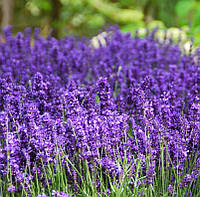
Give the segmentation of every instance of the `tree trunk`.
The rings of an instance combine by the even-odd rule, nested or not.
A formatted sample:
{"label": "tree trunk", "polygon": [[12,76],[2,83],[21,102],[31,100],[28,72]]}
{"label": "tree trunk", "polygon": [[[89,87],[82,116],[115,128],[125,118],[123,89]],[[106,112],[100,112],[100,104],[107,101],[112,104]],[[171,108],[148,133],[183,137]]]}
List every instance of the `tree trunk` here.
{"label": "tree trunk", "polygon": [[11,22],[13,13],[13,9],[14,1],[12,0],[2,0],[2,18],[1,27],[3,28],[7,26],[7,25],[11,25]]}
{"label": "tree trunk", "polygon": [[59,37],[59,23],[58,25],[60,18],[61,6],[62,6],[59,0],[52,0],[52,8],[51,21],[51,25],[53,28],[53,36],[57,38]]}

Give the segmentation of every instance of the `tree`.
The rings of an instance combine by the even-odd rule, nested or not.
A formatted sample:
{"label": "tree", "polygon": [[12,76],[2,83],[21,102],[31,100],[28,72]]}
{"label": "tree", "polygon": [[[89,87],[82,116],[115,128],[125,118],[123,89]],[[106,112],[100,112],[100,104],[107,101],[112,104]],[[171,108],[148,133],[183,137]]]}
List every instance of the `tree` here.
{"label": "tree", "polygon": [[6,27],[7,25],[11,25],[11,23],[13,12],[14,1],[12,0],[2,0],[2,20],[1,24],[2,28]]}
{"label": "tree", "polygon": [[51,21],[51,25],[53,28],[53,36],[57,38],[58,36],[59,38],[59,28],[57,23],[58,23],[60,19],[61,7],[62,6],[59,0],[54,0],[50,1],[52,2]]}

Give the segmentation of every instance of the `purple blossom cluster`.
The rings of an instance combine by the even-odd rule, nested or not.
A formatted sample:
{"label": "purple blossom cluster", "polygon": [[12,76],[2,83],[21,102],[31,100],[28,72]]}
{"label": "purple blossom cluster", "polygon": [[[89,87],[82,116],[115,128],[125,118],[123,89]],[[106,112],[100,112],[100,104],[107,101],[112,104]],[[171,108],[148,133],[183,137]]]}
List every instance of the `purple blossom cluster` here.
{"label": "purple blossom cluster", "polygon": [[[127,164],[132,164],[131,175],[135,177],[137,161],[141,161],[142,170],[139,175],[146,176],[145,183],[151,184],[158,168],[162,151],[165,159],[165,168],[175,168],[182,180],[179,186],[184,187],[195,182],[199,178],[200,158],[200,58],[199,48],[195,53],[186,54],[179,48],[178,44],[167,38],[162,41],[155,38],[154,32],[147,34],[145,38],[140,38],[136,35],[133,39],[129,34],[123,34],[116,28],[111,28],[109,33],[105,38],[105,45],[99,44],[98,48],[93,47],[89,39],[76,39],[72,37],[66,37],[58,40],[50,36],[45,39],[39,35],[39,30],[35,29],[33,41],[31,29],[27,28],[24,33],[18,33],[14,38],[9,27],[3,31],[5,35],[0,44],[0,175],[2,179],[12,173],[12,183],[16,183],[18,188],[13,187],[16,192],[22,189],[22,181],[24,189],[29,190],[31,181],[34,181],[36,172],[39,176],[39,180],[45,185],[45,167],[50,163],[57,165],[57,159],[61,158],[62,164],[66,169],[66,173],[70,184],[75,186],[80,183],[80,177],[72,166],[67,165],[69,160],[75,164],[78,170],[82,170],[85,161],[93,173],[100,167],[108,174],[112,177],[121,177],[124,173],[119,160],[127,159]],[[174,190],[171,185],[169,187],[171,194]],[[24,171],[28,168],[30,172],[26,175]],[[170,184],[175,181],[172,178]]]}

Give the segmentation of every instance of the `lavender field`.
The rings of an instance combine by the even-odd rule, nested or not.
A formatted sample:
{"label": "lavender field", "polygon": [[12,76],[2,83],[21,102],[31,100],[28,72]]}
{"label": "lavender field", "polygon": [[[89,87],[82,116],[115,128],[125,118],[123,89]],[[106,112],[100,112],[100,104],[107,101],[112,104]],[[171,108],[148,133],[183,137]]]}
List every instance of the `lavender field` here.
{"label": "lavender field", "polygon": [[93,46],[90,39],[70,37],[55,39],[50,35],[46,38],[40,37],[38,28],[32,32],[29,28],[13,37],[10,26],[4,30],[4,37],[0,44],[0,195],[5,196],[19,197],[23,196],[44,197],[50,196],[71,197],[79,196],[84,197],[122,197],[143,196],[148,197],[187,196],[200,197],[200,48],[186,52],[174,41],[166,36],[165,40],[160,40],[155,37],[156,30],[146,34],[145,38],[132,37],[128,34],[122,34],[118,28],[112,27],[108,31],[104,39],[104,44],[99,43],[98,47]]}

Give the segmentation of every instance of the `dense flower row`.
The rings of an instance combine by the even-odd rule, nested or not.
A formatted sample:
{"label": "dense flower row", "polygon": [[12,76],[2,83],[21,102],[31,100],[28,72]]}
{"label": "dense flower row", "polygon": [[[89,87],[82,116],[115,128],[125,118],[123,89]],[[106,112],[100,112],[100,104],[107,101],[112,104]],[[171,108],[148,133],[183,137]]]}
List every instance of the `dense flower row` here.
{"label": "dense flower row", "polygon": [[[134,178],[138,159],[141,160],[142,170],[139,174],[146,176],[145,183],[151,184],[160,160],[163,147],[165,160],[165,167],[178,169],[178,173],[182,177],[181,188],[199,179],[200,156],[200,54],[198,48],[194,54],[185,54],[171,39],[166,39],[162,42],[154,38],[154,31],[143,39],[122,34],[118,29],[112,28],[105,40],[106,45],[95,48],[91,45],[89,40],[84,40],[67,37],[57,40],[49,35],[46,40],[39,36],[39,32],[36,28],[34,35],[34,43],[31,45],[31,29],[26,29],[24,34],[20,33],[13,37],[8,27],[5,31],[5,40],[0,43],[0,137],[1,141],[0,154],[0,171],[2,179],[12,173],[13,177],[13,183],[18,183],[17,191],[22,189],[21,181],[25,180],[25,187],[28,191],[30,182],[35,179],[34,174],[38,172],[40,181],[45,183],[44,168],[50,163],[55,164],[60,156],[71,184],[75,185],[80,182],[80,178],[72,167],[67,165],[66,161],[70,160],[78,166],[83,165],[83,160],[87,163],[91,171],[96,171],[96,166],[101,166],[106,173],[113,177],[119,177],[123,175],[122,167],[116,160],[127,158],[128,164],[133,164],[130,172]],[[193,167],[184,164],[195,158]],[[30,172],[27,176],[23,173],[28,168]],[[171,185],[174,180],[171,176]]]}

